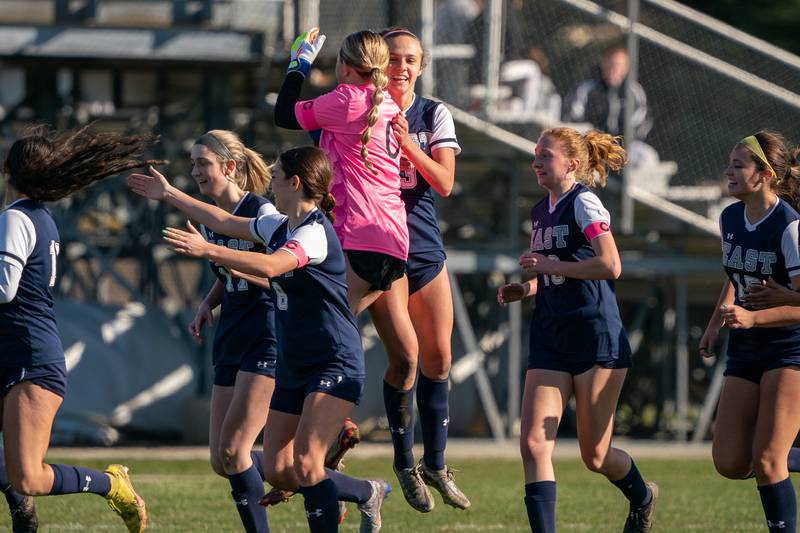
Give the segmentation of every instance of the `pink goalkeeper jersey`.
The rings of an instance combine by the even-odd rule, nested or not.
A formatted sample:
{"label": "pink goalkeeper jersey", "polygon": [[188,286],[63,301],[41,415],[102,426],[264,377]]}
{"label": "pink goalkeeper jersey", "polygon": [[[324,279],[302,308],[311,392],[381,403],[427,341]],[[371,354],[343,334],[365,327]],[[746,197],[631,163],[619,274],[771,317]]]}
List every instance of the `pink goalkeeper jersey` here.
{"label": "pink goalkeeper jersey", "polygon": [[374,90],[372,85],[339,84],[333,91],[312,100],[302,101],[295,103],[295,115],[302,128],[309,131],[322,129],[320,148],[324,150],[332,165],[334,176],[329,190],[336,202],[334,227],[343,249],[383,253],[403,260],[407,260],[409,243],[405,206],[400,196],[399,154],[400,149],[390,124],[391,119],[401,111],[386,91],[379,109],[379,115],[367,144],[368,156],[378,174],[367,169],[361,157],[361,136],[367,124],[367,116],[372,106],[371,98]]}

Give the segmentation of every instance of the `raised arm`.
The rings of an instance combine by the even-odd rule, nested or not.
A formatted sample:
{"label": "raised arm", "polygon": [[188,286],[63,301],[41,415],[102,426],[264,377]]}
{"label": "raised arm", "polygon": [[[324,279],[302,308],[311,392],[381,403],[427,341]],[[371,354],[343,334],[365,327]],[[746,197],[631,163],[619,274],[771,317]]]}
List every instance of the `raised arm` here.
{"label": "raised arm", "polygon": [[282,128],[298,130],[303,129],[295,115],[295,104],[299,101],[303,82],[326,39],[326,35],[319,35],[319,28],[312,28],[295,39],[291,48],[290,61],[286,77],[278,95],[275,108],[275,124]]}
{"label": "raised arm", "polygon": [[167,202],[184,213],[190,218],[216,232],[232,237],[249,240],[254,239],[250,229],[250,223],[252,219],[248,218],[235,216],[220,208],[195,199],[169,184],[165,177],[151,166],[149,170],[150,175],[133,174],[128,177],[127,183],[133,192],[145,198]]}

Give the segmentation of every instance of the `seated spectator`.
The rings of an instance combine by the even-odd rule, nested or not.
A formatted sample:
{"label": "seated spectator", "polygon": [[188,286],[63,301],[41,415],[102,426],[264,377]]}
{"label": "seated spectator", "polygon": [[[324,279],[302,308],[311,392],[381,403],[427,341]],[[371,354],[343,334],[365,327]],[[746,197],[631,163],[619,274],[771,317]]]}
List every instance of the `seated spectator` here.
{"label": "seated spectator", "polygon": [[[599,76],[580,82],[565,98],[562,113],[562,120],[569,122],[590,122],[594,128],[617,135],[623,135],[625,130],[624,119],[625,113],[626,81],[630,66],[630,60],[626,47],[616,45],[608,49],[603,55]],[[632,118],[635,139],[644,140],[652,127],[648,112],[645,92],[639,82],[633,85],[634,111]]]}

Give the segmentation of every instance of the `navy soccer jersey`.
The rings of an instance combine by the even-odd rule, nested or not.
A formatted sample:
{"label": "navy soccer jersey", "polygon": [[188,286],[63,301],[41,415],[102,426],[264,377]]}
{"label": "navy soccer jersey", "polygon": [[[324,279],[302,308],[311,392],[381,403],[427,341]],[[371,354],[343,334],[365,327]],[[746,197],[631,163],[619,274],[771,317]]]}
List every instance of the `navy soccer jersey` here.
{"label": "navy soccer jersey", "polygon": [[44,204],[26,198],[13,203],[0,214],[0,260],[22,271],[16,293],[11,301],[0,305],[0,367],[26,367],[56,363],[64,360],[63,348],[58,334],[53,306],[53,289],[56,279],[56,262],[59,249],[59,235],[54,220]]}
{"label": "navy soccer jersey", "polygon": [[[401,161],[401,197],[405,204],[410,242],[409,254],[419,254],[424,253],[439,261],[445,260],[444,249],[438,223],[434,190],[421,174],[416,169],[411,161],[403,157]],[[453,148],[457,156],[461,150],[456,137],[452,116],[443,103],[414,95],[413,103],[403,112],[408,122],[409,137],[428,157],[438,148]]]}
{"label": "navy soccer jersey", "polygon": [[[735,291],[735,305],[742,305],[741,298],[746,287],[771,277],[779,284],[791,287],[791,277],[800,275],[800,252],[798,248],[798,227],[800,216],[786,201],[779,199],[763,218],[753,224],[746,219],[744,202],[739,202],[727,207],[720,216],[720,228],[722,239],[722,259],[724,269]],[[730,333],[728,356],[732,359],[757,362],[785,355],[800,355],[800,325],[772,328],[733,329]]]}
{"label": "navy soccer jersey", "polygon": [[298,265],[296,269],[270,279],[275,302],[279,353],[276,379],[282,388],[301,387],[309,377],[325,372],[336,374],[341,378],[364,379],[364,360],[360,334],[348,304],[344,254],[333,227],[321,211],[315,209],[296,228],[289,228],[286,216],[263,216],[251,221],[251,232],[274,253],[292,253],[297,259]]}
{"label": "navy soccer jersey", "polygon": [[[553,275],[537,274],[536,306],[531,321],[531,357],[535,359],[537,351],[560,354],[576,361],[609,361],[629,356],[630,348],[622,324],[612,282],[607,280],[584,280]],[[555,261],[580,261],[596,256],[590,241],[610,230],[610,217],[597,196],[582,184],[578,183],[551,207],[548,196],[533,207],[531,214],[532,224],[531,251],[542,254]]]}
{"label": "navy soccer jersey", "polygon": [[[218,365],[238,364],[246,358],[262,356],[257,362],[258,368],[274,369],[277,351],[277,342],[275,330],[274,304],[269,290],[250,284],[246,281],[231,275],[229,271],[220,265],[210,262],[211,269],[223,285],[224,289],[219,320],[216,328],[213,349],[213,364]],[[234,209],[232,214],[240,217],[253,218],[267,214],[277,214],[275,207],[267,200],[260,196],[247,192]],[[206,240],[217,245],[241,251],[266,252],[264,244],[229,237],[212,231],[201,225],[201,231]]]}

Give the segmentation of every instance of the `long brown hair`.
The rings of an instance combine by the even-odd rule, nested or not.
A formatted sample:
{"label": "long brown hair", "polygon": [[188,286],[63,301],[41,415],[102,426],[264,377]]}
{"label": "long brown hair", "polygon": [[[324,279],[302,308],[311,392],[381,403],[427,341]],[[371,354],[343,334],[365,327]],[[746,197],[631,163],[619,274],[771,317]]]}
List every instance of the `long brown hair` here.
{"label": "long brown hair", "polygon": [[368,30],[364,30],[350,34],[345,38],[339,53],[342,62],[352,67],[364,77],[369,78],[375,89],[372,96],[372,106],[368,114],[368,122],[361,138],[361,157],[368,169],[377,174],[372,163],[368,158],[367,144],[371,136],[371,129],[377,121],[380,105],[384,99],[383,91],[388,86],[388,78],[385,72],[389,62],[389,49],[385,40],[378,34]]}
{"label": "long brown hair", "polygon": [[[800,210],[800,162],[797,157],[800,153],[800,148],[790,149],[786,140],[780,133],[768,130],[763,130],[754,134],[775,174],[772,178],[770,184],[772,191],[793,206],[796,210]],[[767,170],[767,165],[758,157],[748,150],[753,161],[759,171]]]}
{"label": "long brown hair", "polygon": [[332,211],[335,206],[335,200],[328,191],[332,175],[331,165],[325,154],[321,149],[311,146],[302,146],[282,152],[278,157],[281,168],[287,179],[297,175],[303,188],[303,193],[306,198],[314,201],[330,221],[334,222],[335,217]]}
{"label": "long brown hair", "polygon": [[96,181],[133,169],[165,162],[154,160],[142,160],[145,149],[157,142],[158,137],[151,134],[129,135],[111,132],[89,132],[91,125],[74,130],[59,132],[47,126],[35,127],[13,143],[6,157],[5,169],[9,176],[9,184],[28,198],[41,201],[54,201],[64,198]]}
{"label": "long brown hair", "polygon": [[598,131],[590,131],[583,135],[573,128],[559,127],[545,130],[540,137],[549,136],[559,141],[568,159],[577,159],[581,162],[575,173],[576,180],[589,187],[599,186],[604,188],[609,168],[613,171],[619,171],[627,162],[626,150],[621,146],[622,138]]}
{"label": "long brown hair", "polygon": [[210,130],[198,139],[195,144],[201,144],[213,151],[222,164],[231,159],[236,163],[236,169],[232,180],[243,190],[262,195],[267,191],[271,177],[269,167],[258,152],[246,147],[236,133],[228,130]]}

